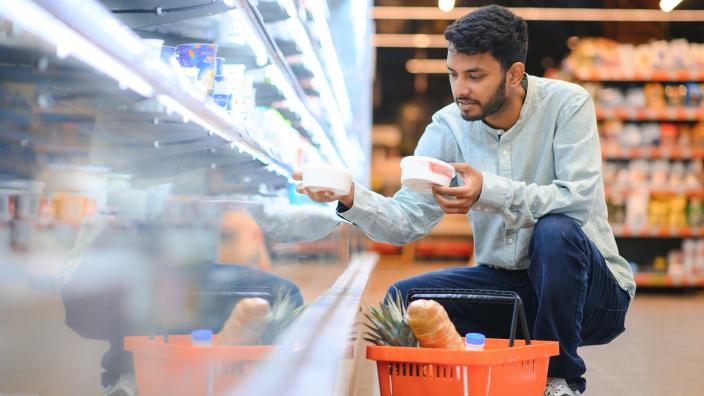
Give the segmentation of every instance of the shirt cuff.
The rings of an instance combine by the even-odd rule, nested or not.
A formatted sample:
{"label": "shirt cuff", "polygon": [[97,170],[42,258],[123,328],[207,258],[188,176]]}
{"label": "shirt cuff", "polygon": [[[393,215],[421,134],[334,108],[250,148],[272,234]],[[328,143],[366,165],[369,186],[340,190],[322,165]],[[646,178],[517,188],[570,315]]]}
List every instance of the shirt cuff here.
{"label": "shirt cuff", "polygon": [[374,218],[375,214],[372,203],[372,192],[359,184],[355,183],[354,188],[354,199],[352,207],[348,208],[345,205],[338,202],[338,204],[336,212],[338,216],[356,226],[362,225]]}
{"label": "shirt cuff", "polygon": [[512,191],[512,187],[510,181],[498,175],[482,172],[483,180],[482,190],[478,199],[472,207],[473,210],[484,211],[491,211],[509,206],[510,202],[510,198]]}

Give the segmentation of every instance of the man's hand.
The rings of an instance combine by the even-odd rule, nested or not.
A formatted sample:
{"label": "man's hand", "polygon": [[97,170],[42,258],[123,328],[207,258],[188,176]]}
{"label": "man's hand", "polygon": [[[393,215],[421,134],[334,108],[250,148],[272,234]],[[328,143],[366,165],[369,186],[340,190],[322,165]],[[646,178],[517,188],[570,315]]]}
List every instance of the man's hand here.
{"label": "man's hand", "polygon": [[455,187],[433,186],[433,193],[436,200],[445,213],[452,214],[466,214],[479,197],[482,189],[483,181],[482,173],[467,164],[461,163],[453,163],[452,165],[455,169],[458,175],[464,182],[464,186]]}
{"label": "man's hand", "polygon": [[[316,202],[324,203],[336,201],[340,202],[348,208],[352,207],[354,200],[354,183],[352,183],[349,194],[343,195],[338,195],[331,191],[321,191],[315,192],[303,187],[300,183],[296,185],[296,191],[300,194],[306,195],[312,200]],[[293,180],[302,181],[302,172],[294,172],[292,176]]]}

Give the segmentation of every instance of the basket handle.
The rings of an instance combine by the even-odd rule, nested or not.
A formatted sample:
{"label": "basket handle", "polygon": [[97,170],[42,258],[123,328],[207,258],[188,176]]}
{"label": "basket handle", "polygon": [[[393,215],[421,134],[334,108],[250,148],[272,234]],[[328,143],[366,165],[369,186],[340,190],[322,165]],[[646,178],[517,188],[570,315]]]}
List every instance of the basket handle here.
{"label": "basket handle", "polygon": [[513,291],[504,291],[473,289],[410,289],[408,292],[407,303],[420,299],[475,301],[489,303],[513,304],[510,332],[509,347],[514,346],[517,327],[519,319],[525,339],[526,345],[530,345],[531,341],[526,318],[523,302],[519,295]]}

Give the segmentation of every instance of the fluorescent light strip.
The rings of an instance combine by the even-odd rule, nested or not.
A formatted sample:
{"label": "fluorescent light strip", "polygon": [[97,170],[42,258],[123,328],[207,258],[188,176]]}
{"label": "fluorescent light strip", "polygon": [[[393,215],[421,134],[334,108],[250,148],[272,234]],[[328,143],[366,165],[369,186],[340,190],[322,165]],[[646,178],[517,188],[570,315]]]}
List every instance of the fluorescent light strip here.
{"label": "fluorescent light strip", "polygon": [[670,12],[682,2],[682,0],[660,0],[659,5],[660,9],[664,12],[668,13]]}
{"label": "fluorescent light strip", "polygon": [[345,118],[347,124],[351,124],[352,118],[352,112],[347,89],[345,84],[344,75],[336,52],[327,20],[327,2],[320,0],[314,0],[310,8],[312,12],[314,23],[321,45],[325,62],[329,69],[330,80],[334,88],[334,93],[340,106],[343,115],[348,115]]}
{"label": "fluorescent light strip", "polygon": [[270,65],[266,67],[266,73],[277,88],[281,89],[284,96],[290,109],[300,115],[304,126],[307,130],[311,131],[316,141],[320,146],[327,160],[339,165],[341,165],[341,161],[329,139],[322,129],[317,121],[303,104],[283,75],[280,69],[274,65]]}
{"label": "fluorescent light strip", "polygon": [[[316,77],[321,95],[321,99],[328,112],[328,118],[332,128],[335,141],[338,147],[346,147],[349,143],[347,137],[345,128],[342,122],[343,118],[339,109],[336,101],[318,58],[302,23],[298,18],[291,18],[290,31],[303,52],[303,59],[309,66]],[[340,150],[342,156],[346,156],[344,163],[352,163],[353,159],[349,157],[351,153],[345,150]]]}
{"label": "fluorescent light strip", "polygon": [[411,59],[406,62],[405,68],[408,72],[414,74],[448,74],[447,64],[445,59]]}
{"label": "fluorescent light strip", "polygon": [[431,35],[429,34],[373,34],[373,45],[378,48],[383,47],[412,48],[447,48],[447,42],[442,34],[437,34]]}
{"label": "fluorescent light strip", "polygon": [[95,45],[38,6],[28,1],[22,0],[11,2],[0,2],[0,14],[32,33],[57,47],[57,52],[74,57],[116,80],[120,85],[128,88],[145,97],[151,97],[154,93],[153,87]]}
{"label": "fluorescent light strip", "polygon": [[255,54],[256,62],[258,66],[263,66],[267,64],[269,57],[267,50],[261,42],[249,23],[246,17],[240,9],[234,9],[227,13],[230,17],[235,25],[241,29],[240,31],[248,45]]}
{"label": "fluorescent light strip", "polygon": [[[681,10],[664,13],[658,9],[607,9],[585,8],[547,8],[525,7],[510,7],[509,9],[517,15],[528,21],[582,21],[605,22],[699,22],[704,21],[704,10]],[[457,7],[449,12],[444,12],[435,7],[374,6],[373,11],[373,19],[404,20],[457,20],[468,13],[477,9],[477,7]]]}

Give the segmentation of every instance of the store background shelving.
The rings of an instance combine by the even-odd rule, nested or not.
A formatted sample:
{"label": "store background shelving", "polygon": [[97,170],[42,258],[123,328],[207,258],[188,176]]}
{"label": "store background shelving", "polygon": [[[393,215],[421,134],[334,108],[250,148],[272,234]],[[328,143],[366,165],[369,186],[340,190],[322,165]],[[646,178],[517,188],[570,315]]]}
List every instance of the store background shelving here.
{"label": "store background shelving", "polygon": [[[700,169],[704,154],[699,131],[704,120],[704,103],[701,99],[704,77],[700,46],[682,41],[653,43],[639,46],[623,45],[604,39],[587,39],[574,44],[573,51],[564,63],[567,78],[584,85],[593,96],[602,143],[602,153],[605,169],[605,192],[609,205],[610,221],[622,255],[636,262],[636,284],[641,287],[672,288],[702,287],[704,283],[704,259],[700,246],[704,231],[698,215],[704,194]],[[676,89],[687,93],[666,96]]]}

